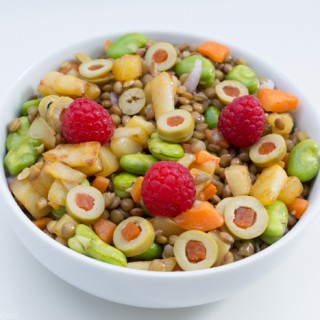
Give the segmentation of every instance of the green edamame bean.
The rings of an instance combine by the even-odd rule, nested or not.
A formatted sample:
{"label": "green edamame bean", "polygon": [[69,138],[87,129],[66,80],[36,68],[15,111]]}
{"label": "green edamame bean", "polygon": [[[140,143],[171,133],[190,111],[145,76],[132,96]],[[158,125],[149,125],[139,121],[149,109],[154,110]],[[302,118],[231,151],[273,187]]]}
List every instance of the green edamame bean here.
{"label": "green edamame bean", "polygon": [[287,169],[288,175],[297,176],[301,182],[305,182],[310,180],[314,178],[318,174],[320,166],[320,154],[319,147],[316,141],[311,139],[307,139],[302,141],[295,146],[290,153],[288,158]]}
{"label": "green edamame bean", "polygon": [[190,74],[194,67],[196,59],[200,59],[202,62],[202,70],[199,84],[206,86],[205,87],[212,85],[215,78],[215,68],[212,62],[209,60],[205,58],[198,55],[194,55],[188,57],[184,59],[180,62],[176,64],[176,71],[179,76],[179,78],[182,74],[186,73]]}
{"label": "green edamame bean", "polygon": [[159,160],[152,155],[144,154],[129,154],[121,157],[120,162],[121,167],[126,171],[130,173],[140,175],[144,175],[147,170],[156,162]]}
{"label": "green edamame bean", "polygon": [[149,260],[158,259],[162,257],[163,247],[159,244],[154,242],[146,251],[136,256],[132,257],[133,259],[138,260]]}
{"label": "green edamame bean", "polygon": [[28,109],[33,106],[34,106],[38,107],[41,100],[42,99],[32,99],[34,100],[30,100],[23,103],[21,110],[21,114],[24,116],[28,115]]}
{"label": "green edamame bean", "polygon": [[17,144],[13,145],[15,146],[9,150],[4,159],[4,164],[5,168],[10,174],[14,176],[20,173],[23,169],[33,165],[36,161],[39,155],[43,150],[43,145],[41,140],[33,138],[27,135]]}
{"label": "green edamame bean", "polygon": [[208,125],[208,128],[211,129],[215,128],[217,127],[218,119],[219,116],[221,111],[220,110],[219,108],[213,106],[209,106],[205,113],[205,121]]}
{"label": "green edamame bean", "polygon": [[170,143],[157,138],[156,138],[149,140],[148,145],[149,150],[152,154],[155,157],[161,160],[177,161],[184,156],[184,151],[180,144]]}
{"label": "green edamame bean", "polygon": [[272,244],[279,240],[283,235],[287,226],[288,222],[288,211],[285,203],[277,199],[273,204],[266,206],[265,207],[269,215],[269,219],[267,227],[263,234],[261,235],[261,239],[268,244]]}
{"label": "green edamame bean", "polygon": [[138,176],[125,172],[119,173],[121,174],[116,175],[114,179],[113,180],[113,188],[116,195],[121,198],[126,198],[130,196],[130,194],[127,190],[132,187],[132,186],[138,177]]}
{"label": "green edamame bean", "polygon": [[254,70],[245,65],[238,65],[234,67],[233,67],[226,76],[227,81],[228,80],[235,80],[241,83],[248,88],[250,94],[254,92],[258,89],[259,85],[259,81],[257,76]]}
{"label": "green edamame bean", "polygon": [[76,229],[76,235],[68,240],[68,246],[73,250],[90,257],[110,264],[122,266],[126,266],[127,261],[125,255],[121,251],[106,243],[101,240],[95,233],[92,229],[85,225],[79,224]]}
{"label": "green edamame bean", "polygon": [[7,150],[8,150],[12,149],[15,145],[19,143],[24,136],[25,136],[28,131],[30,127],[30,123],[29,122],[28,117],[24,116],[19,118],[19,124],[20,122],[19,129],[15,132],[13,132],[9,133],[6,139],[6,146]]}
{"label": "green edamame bean", "polygon": [[139,48],[143,47],[146,43],[147,39],[143,34],[135,32],[136,33],[130,33],[123,36],[113,42],[107,50],[107,54],[109,58],[119,58],[126,54],[135,54]]}

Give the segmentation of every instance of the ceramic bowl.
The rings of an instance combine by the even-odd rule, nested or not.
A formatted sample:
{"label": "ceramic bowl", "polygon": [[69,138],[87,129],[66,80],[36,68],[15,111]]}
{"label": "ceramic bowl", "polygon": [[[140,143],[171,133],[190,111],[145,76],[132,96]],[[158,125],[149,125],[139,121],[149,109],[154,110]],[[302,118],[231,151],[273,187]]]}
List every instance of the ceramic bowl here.
{"label": "ceramic bowl", "polygon": [[[320,181],[319,176],[315,181],[309,198],[310,204],[308,210],[292,230],[276,243],[266,249],[243,260],[227,265],[206,270],[198,271],[165,273],[134,270],[107,264],[79,254],[53,240],[37,228],[20,209],[9,191],[3,167],[0,167],[1,203],[7,207],[1,212],[7,216],[8,221],[25,247],[46,267],[59,277],[74,286],[86,292],[104,299],[119,303],[140,307],[161,308],[168,308],[189,307],[208,303],[230,297],[258,279],[280,263],[290,251],[292,251],[302,232],[306,232],[308,224],[314,219],[320,204]],[[32,66],[15,82],[10,91],[5,94],[0,105],[1,113],[1,128],[0,149],[4,158],[5,146],[6,128],[11,119],[18,114],[21,104],[34,94],[38,82],[48,72],[55,69],[64,61],[71,58],[75,52],[84,52],[95,57],[102,51],[105,40],[119,38],[120,34],[108,34],[104,36],[89,39],[68,46],[43,59]],[[227,39],[214,39],[230,46],[233,57],[244,57],[257,73],[273,80],[278,87],[299,97],[302,108],[298,108],[295,117],[299,128],[307,130],[311,137],[320,143],[320,111],[307,99],[306,95],[278,70],[265,61],[241,48],[228,43]],[[191,43],[198,44],[207,40],[209,36],[184,34],[155,32],[151,33],[143,32],[149,37],[159,40],[175,43]]]}

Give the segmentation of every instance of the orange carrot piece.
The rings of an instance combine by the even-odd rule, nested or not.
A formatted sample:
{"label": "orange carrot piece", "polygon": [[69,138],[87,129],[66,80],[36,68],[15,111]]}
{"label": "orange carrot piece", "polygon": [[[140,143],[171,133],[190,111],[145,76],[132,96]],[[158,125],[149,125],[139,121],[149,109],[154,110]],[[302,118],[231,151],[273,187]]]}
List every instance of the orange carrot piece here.
{"label": "orange carrot piece", "polygon": [[205,201],[198,204],[194,206],[190,209],[182,213],[174,218],[174,220],[178,226],[184,229],[189,230],[198,230],[206,232],[207,231],[213,230],[223,225],[224,221],[223,217],[209,202]]}
{"label": "orange carrot piece", "polygon": [[308,207],[309,206],[309,202],[307,200],[300,198],[296,198],[293,202],[293,203],[287,205],[288,211],[298,219],[300,219]]}
{"label": "orange carrot piece", "polygon": [[296,108],[298,104],[298,98],[284,91],[280,90],[266,88],[262,88],[258,93],[258,99],[259,99],[264,110],[270,112],[285,112],[296,109]]}
{"label": "orange carrot piece", "polygon": [[130,191],[131,196],[134,201],[134,202],[138,203],[140,201],[141,197],[141,191],[143,179],[143,177],[141,176],[137,178],[137,179],[133,185]]}
{"label": "orange carrot piece", "polygon": [[37,220],[33,221],[33,222],[35,225],[36,226],[42,230],[44,230],[49,222],[53,220],[52,219],[48,217],[44,217],[42,218],[41,218]]}
{"label": "orange carrot piece", "polygon": [[217,166],[220,162],[220,158],[204,150],[201,150],[195,153],[195,158],[196,156],[195,162],[199,164],[202,164],[209,161],[214,161]]}
{"label": "orange carrot piece", "polygon": [[116,223],[115,225],[112,221],[101,218],[98,221],[93,224],[93,228],[95,232],[99,237],[102,240],[108,244],[111,244],[113,239],[113,234],[116,227]]}
{"label": "orange carrot piece", "polygon": [[210,41],[206,41],[199,46],[197,50],[198,52],[216,62],[220,63],[224,61],[226,57],[230,54],[230,48],[226,46],[216,42]]}
{"label": "orange carrot piece", "polygon": [[110,181],[109,179],[102,176],[98,176],[91,182],[91,186],[94,187],[100,191],[100,192],[104,193],[107,189],[109,185]]}
{"label": "orange carrot piece", "polygon": [[126,225],[121,231],[122,236],[126,241],[130,241],[138,237],[141,231],[141,230],[138,225],[130,221]]}
{"label": "orange carrot piece", "polygon": [[216,194],[217,190],[216,186],[213,184],[211,183],[207,186],[206,186],[204,190],[200,192],[199,197],[199,198],[201,201],[205,201],[209,200],[212,196]]}

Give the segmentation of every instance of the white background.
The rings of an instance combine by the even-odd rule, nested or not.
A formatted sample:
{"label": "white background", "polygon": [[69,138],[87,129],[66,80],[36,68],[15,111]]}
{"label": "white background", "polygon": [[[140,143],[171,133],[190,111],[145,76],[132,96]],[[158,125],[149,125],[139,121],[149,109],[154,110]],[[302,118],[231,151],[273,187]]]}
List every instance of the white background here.
{"label": "white background", "polygon": [[[32,0],[26,1],[0,0],[0,96],[26,68],[43,56],[72,42],[95,35],[151,29],[163,31],[170,30],[200,32],[204,31],[212,33],[212,38],[216,37],[240,44],[278,66],[304,90],[315,104],[319,104],[320,44],[320,6],[317,0],[291,1],[272,0],[264,1],[235,0],[219,1],[175,1],[171,0],[147,1],[136,0],[96,1],[61,1],[57,0],[48,2]],[[74,288],[53,275],[35,260],[17,239],[4,217],[0,213],[0,319],[24,319],[29,320],[50,319],[154,319],[198,320],[205,319],[261,319],[304,319],[313,320],[320,319],[319,297],[320,277],[320,252],[319,247],[320,219],[315,219],[306,232],[292,254],[269,273],[261,276],[261,280],[230,299],[208,305],[190,308],[169,310],[155,310],[130,307],[116,304],[93,297]],[[1,211],[6,209],[1,204]]]}

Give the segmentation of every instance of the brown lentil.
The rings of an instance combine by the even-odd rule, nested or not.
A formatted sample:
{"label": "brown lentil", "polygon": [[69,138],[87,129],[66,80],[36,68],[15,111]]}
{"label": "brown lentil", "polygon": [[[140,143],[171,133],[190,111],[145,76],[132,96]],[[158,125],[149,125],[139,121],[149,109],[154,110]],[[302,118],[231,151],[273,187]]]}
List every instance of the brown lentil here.
{"label": "brown lentil", "polygon": [[221,200],[221,198],[216,194],[214,195],[209,199],[211,200],[213,204],[216,204],[220,202]]}
{"label": "brown lentil", "polygon": [[20,122],[19,118],[15,117],[15,119],[14,117],[12,121],[10,121],[10,123],[8,125],[8,131],[11,132],[15,132],[19,130],[20,126]]}
{"label": "brown lentil", "polygon": [[116,81],[113,85],[113,91],[118,94],[121,94],[123,90],[123,86],[121,82],[120,81]]}
{"label": "brown lentil", "polygon": [[206,123],[199,123],[195,125],[195,129],[198,131],[204,131],[208,128],[208,124]]}
{"label": "brown lentil", "polygon": [[223,67],[223,72],[227,74],[227,73],[231,71],[233,67],[231,64],[227,63],[225,63]]}
{"label": "brown lentil", "polygon": [[275,128],[280,129],[278,130],[283,130],[285,128],[285,124],[283,120],[284,119],[278,118],[276,118],[274,122]]}
{"label": "brown lentil", "polygon": [[210,87],[206,88],[204,92],[209,99],[214,98],[216,94],[215,88],[213,87]]}
{"label": "brown lentil", "polygon": [[177,94],[180,95],[181,95],[186,92],[186,88],[183,86],[179,86],[177,89]]}
{"label": "brown lentil", "polygon": [[232,196],[232,193],[230,188],[228,184],[226,184],[223,189],[222,194],[222,198],[224,198]]}
{"label": "brown lentil", "polygon": [[164,262],[159,259],[156,259],[152,261],[151,262],[149,266],[149,271],[159,271],[163,272],[166,271],[166,267]]}
{"label": "brown lentil", "polygon": [[294,144],[292,140],[288,139],[285,140],[287,149],[288,153],[289,152],[294,148]]}
{"label": "brown lentil", "polygon": [[109,100],[110,98],[110,92],[103,92],[100,96],[101,100]]}
{"label": "brown lentil", "polygon": [[238,157],[240,161],[245,162],[249,162],[250,160],[249,153],[247,152],[243,152],[239,154]]}
{"label": "brown lentil", "polygon": [[291,228],[297,223],[297,218],[295,217],[290,213],[288,215],[288,227]]}
{"label": "brown lentil", "polygon": [[121,116],[122,113],[120,107],[116,105],[113,105],[110,109],[111,113],[116,115]]}
{"label": "brown lentil", "polygon": [[203,132],[198,131],[194,131],[193,133],[193,137],[197,139],[202,140],[205,138],[205,133]]}
{"label": "brown lentil", "polygon": [[101,89],[102,92],[111,92],[113,88],[113,85],[108,83],[104,85],[103,85]]}
{"label": "brown lentil", "polygon": [[216,80],[217,79],[221,81],[223,81],[225,77],[225,75],[222,71],[217,69],[215,73]]}
{"label": "brown lentil", "polygon": [[178,237],[178,235],[170,235],[168,240],[169,244],[173,246],[174,245],[176,240]]}
{"label": "brown lentil", "polygon": [[112,204],[115,199],[116,195],[115,197],[115,193],[110,192],[107,192],[103,193],[103,195],[105,203],[105,207],[108,208],[109,208],[111,204]]}
{"label": "brown lentil", "polygon": [[202,102],[208,100],[208,97],[204,94],[206,93],[200,92],[198,92],[194,94],[193,97],[195,101]]}
{"label": "brown lentil", "polygon": [[122,125],[124,126],[130,121],[131,117],[127,115],[123,115],[121,119]]}
{"label": "brown lentil", "polygon": [[183,105],[189,105],[190,104],[190,100],[188,98],[182,97],[178,97],[178,102]]}
{"label": "brown lentil", "polygon": [[109,211],[105,209],[101,217],[102,218],[108,220],[110,216],[110,215]]}
{"label": "brown lentil", "polygon": [[197,111],[193,111],[192,110],[191,115],[193,118],[196,124],[201,123],[205,122],[204,121],[204,116]]}
{"label": "brown lentil", "polygon": [[254,254],[254,246],[252,242],[248,241],[244,241],[240,246],[238,250],[238,254],[242,256],[246,257],[250,256]]}
{"label": "brown lentil", "polygon": [[232,159],[232,157],[228,152],[227,154],[223,154],[220,158],[220,162],[219,165],[224,168],[228,167],[229,166]]}
{"label": "brown lentil", "polygon": [[154,119],[155,117],[154,109],[153,108],[152,104],[148,104],[144,109],[146,120],[149,120],[147,121]]}
{"label": "brown lentil", "polygon": [[159,234],[157,235],[156,233],[155,240],[156,242],[160,244],[164,245],[168,243],[168,238],[163,235]]}
{"label": "brown lentil", "polygon": [[232,252],[229,251],[225,254],[222,265],[226,265],[234,262],[234,254],[233,256]]}
{"label": "brown lentil", "polygon": [[102,100],[100,104],[105,108],[110,108],[112,105],[111,101],[109,100]]}
{"label": "brown lentil", "polygon": [[118,225],[121,222],[127,217],[125,213],[122,209],[113,209],[110,213],[110,217],[109,219],[114,223]]}
{"label": "brown lentil", "polygon": [[111,210],[116,208],[119,207],[121,201],[120,197],[116,196],[115,197],[112,202],[109,206],[109,207],[107,208]]}
{"label": "brown lentil", "polygon": [[135,216],[142,216],[143,214],[143,210],[141,208],[137,207],[130,210],[130,215]]}
{"label": "brown lentil", "polygon": [[204,111],[204,107],[201,103],[197,103],[197,102],[193,104],[193,110],[199,112],[199,113],[203,113]]}
{"label": "brown lentil", "polygon": [[119,126],[120,122],[121,124],[121,119],[119,115],[113,114],[111,114],[111,116],[113,123],[116,127]]}
{"label": "brown lentil", "polygon": [[245,59],[239,57],[239,58],[236,59],[235,62],[236,65],[247,65],[247,63]]}
{"label": "brown lentil", "polygon": [[133,209],[135,205],[132,199],[130,198],[125,198],[121,200],[120,204],[121,208],[125,211],[129,211]]}
{"label": "brown lentil", "polygon": [[236,157],[232,159],[230,165],[241,165],[242,163],[242,161],[238,158]]}
{"label": "brown lentil", "polygon": [[154,78],[151,74],[147,74],[143,76],[142,79],[142,83],[145,85],[149,82]]}
{"label": "brown lentil", "polygon": [[182,84],[188,79],[189,75],[188,73],[185,73],[181,75],[180,78],[179,78]]}
{"label": "brown lentil", "polygon": [[221,181],[213,180],[213,183],[217,189],[216,195],[217,194],[218,196],[222,196],[221,195],[223,191],[224,185]]}
{"label": "brown lentil", "polygon": [[183,93],[182,92],[182,97],[186,98],[187,99],[192,100],[193,99],[193,95],[189,92],[187,91]]}
{"label": "brown lentil", "polygon": [[194,181],[196,185],[201,184],[208,181],[209,179],[210,181],[210,176],[207,174],[203,174],[205,173],[197,175],[194,179]]}
{"label": "brown lentil", "polygon": [[238,261],[244,258],[240,255],[238,253],[236,249],[232,249],[230,252],[232,253],[234,260],[234,261]]}
{"label": "brown lentil", "polygon": [[173,247],[171,244],[166,244],[163,249],[162,256],[162,258],[169,258],[174,256]]}
{"label": "brown lentil", "polygon": [[67,246],[67,241],[64,239],[60,237],[56,237],[55,240],[59,243],[65,246]]}
{"label": "brown lentil", "polygon": [[190,105],[180,105],[179,108],[180,109],[188,111],[188,112],[192,112],[193,111],[193,107]]}
{"label": "brown lentil", "polygon": [[228,244],[233,245],[234,241],[234,239],[232,235],[226,232],[223,232],[223,231],[219,233],[219,238],[223,241]]}
{"label": "brown lentil", "polygon": [[32,107],[28,108],[28,119],[31,124],[34,121],[38,114],[38,107],[36,106],[30,106]]}
{"label": "brown lentil", "polygon": [[191,150],[194,154],[195,153],[202,150],[206,150],[206,146],[204,142],[201,140],[196,140],[192,142],[191,146]]}
{"label": "brown lentil", "polygon": [[74,236],[75,235],[76,227],[75,223],[71,222],[67,222],[62,225],[61,232],[62,238],[67,239]]}

